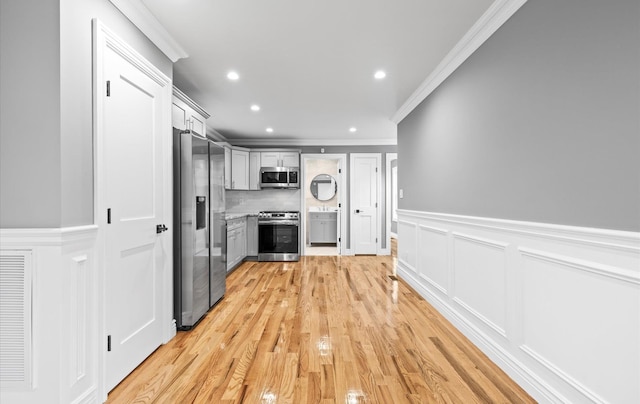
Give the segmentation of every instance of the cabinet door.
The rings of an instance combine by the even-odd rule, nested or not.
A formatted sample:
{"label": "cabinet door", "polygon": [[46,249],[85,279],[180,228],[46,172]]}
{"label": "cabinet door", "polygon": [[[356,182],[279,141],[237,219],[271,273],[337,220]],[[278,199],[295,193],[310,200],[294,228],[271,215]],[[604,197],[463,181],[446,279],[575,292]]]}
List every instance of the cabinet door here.
{"label": "cabinet door", "polygon": [[234,266],[237,259],[237,254],[236,241],[235,230],[229,230],[227,234],[227,272]]}
{"label": "cabinet door", "polygon": [[172,106],[172,126],[178,129],[183,130],[187,130],[187,111],[181,106],[174,103]]}
{"label": "cabinet door", "polygon": [[299,153],[297,152],[281,152],[280,155],[280,159],[282,166],[287,167],[299,167]]}
{"label": "cabinet door", "polygon": [[206,137],[206,123],[205,125],[206,120],[202,117],[196,114],[192,114],[189,119],[190,119],[190,129],[194,132],[201,136]]}
{"label": "cabinet door", "polygon": [[276,167],[280,166],[280,154],[277,152],[261,152],[260,155],[261,161],[261,165],[264,167]]}
{"label": "cabinet door", "polygon": [[330,215],[324,222],[325,240],[330,243],[337,243],[337,215]]}
{"label": "cabinet door", "polygon": [[245,226],[240,228],[238,232],[239,255],[239,261],[242,261],[247,255],[247,239],[246,224]]}
{"label": "cabinet door", "polygon": [[257,217],[253,216],[249,216],[247,220],[247,256],[258,256],[258,238],[257,221]]}
{"label": "cabinet door", "polygon": [[250,162],[249,163],[249,190],[260,190],[259,183],[259,172],[261,165],[261,152],[250,152],[249,155]]}
{"label": "cabinet door", "polygon": [[322,242],[323,234],[322,220],[320,216],[316,213],[309,213],[309,243],[315,243]]}
{"label": "cabinet door", "polygon": [[232,189],[232,175],[231,177],[232,169],[232,160],[231,149],[228,147],[224,147],[225,159],[225,177],[224,181],[225,185],[225,189]]}
{"label": "cabinet door", "polygon": [[232,189],[237,190],[249,190],[249,180],[248,176],[249,172],[249,152],[245,151],[237,150],[232,150],[231,152],[232,156],[231,160],[232,164],[232,170],[231,168],[232,178]]}

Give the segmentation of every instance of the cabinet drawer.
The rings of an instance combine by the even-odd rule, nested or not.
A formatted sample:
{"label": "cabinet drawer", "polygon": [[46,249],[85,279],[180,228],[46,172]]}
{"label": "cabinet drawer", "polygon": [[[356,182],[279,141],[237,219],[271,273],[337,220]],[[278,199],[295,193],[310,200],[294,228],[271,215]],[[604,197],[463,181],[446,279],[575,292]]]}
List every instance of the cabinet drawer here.
{"label": "cabinet drawer", "polygon": [[309,219],[314,220],[337,220],[337,212],[310,212],[309,215]]}

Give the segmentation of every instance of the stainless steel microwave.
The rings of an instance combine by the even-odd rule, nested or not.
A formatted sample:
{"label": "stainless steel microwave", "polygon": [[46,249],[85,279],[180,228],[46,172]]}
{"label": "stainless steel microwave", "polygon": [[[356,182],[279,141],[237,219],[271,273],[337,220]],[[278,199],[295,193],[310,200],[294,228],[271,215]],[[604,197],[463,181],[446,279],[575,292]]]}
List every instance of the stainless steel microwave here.
{"label": "stainless steel microwave", "polygon": [[262,167],[260,170],[260,188],[264,189],[268,188],[285,189],[296,189],[300,187],[299,180],[299,169],[296,167]]}

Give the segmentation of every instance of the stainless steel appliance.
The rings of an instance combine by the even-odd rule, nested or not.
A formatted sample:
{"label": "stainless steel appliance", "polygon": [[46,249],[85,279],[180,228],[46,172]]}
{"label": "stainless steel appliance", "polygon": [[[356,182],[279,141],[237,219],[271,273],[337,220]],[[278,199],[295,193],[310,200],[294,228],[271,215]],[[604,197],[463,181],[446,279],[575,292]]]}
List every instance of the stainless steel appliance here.
{"label": "stainless steel appliance", "polygon": [[299,169],[296,167],[262,167],[260,170],[260,187],[263,188],[295,189],[299,188]]}
{"label": "stainless steel appliance", "polygon": [[299,261],[299,220],[300,214],[296,211],[265,211],[258,214],[258,261]]}
{"label": "stainless steel appliance", "polygon": [[174,287],[174,313],[178,329],[187,330],[193,327],[211,307],[223,297],[226,287],[226,246],[224,178],[224,149],[217,145],[188,131],[181,131],[174,128],[173,134],[174,212]]}

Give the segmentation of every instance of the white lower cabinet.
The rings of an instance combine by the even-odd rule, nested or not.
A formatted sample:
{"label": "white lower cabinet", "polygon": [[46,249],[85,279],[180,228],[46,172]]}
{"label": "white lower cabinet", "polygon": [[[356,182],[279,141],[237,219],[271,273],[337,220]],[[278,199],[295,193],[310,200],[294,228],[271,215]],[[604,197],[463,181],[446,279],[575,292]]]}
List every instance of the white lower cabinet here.
{"label": "white lower cabinet", "polygon": [[309,243],[337,243],[337,212],[309,212]]}
{"label": "white lower cabinet", "polygon": [[257,257],[258,253],[258,231],[257,216],[249,216],[247,219],[247,257]]}
{"label": "white lower cabinet", "polygon": [[232,219],[227,221],[227,271],[231,270],[241,263],[247,255],[247,221],[246,217]]}

